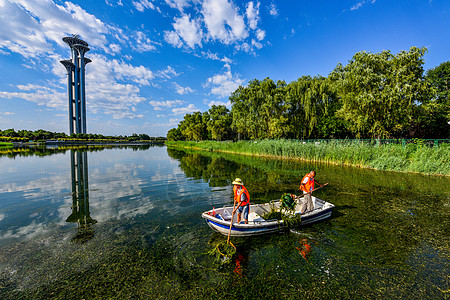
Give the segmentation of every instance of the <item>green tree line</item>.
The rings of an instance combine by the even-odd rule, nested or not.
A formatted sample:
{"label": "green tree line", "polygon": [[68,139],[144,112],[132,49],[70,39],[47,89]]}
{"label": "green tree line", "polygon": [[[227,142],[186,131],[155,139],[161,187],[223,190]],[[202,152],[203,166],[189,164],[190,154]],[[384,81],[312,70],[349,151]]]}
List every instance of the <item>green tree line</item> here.
{"label": "green tree line", "polygon": [[151,137],[147,134],[138,134],[134,133],[130,136],[106,136],[99,134],[74,134],[70,135],[70,136],[63,132],[52,132],[41,129],[33,131],[31,130],[20,130],[16,131],[13,127],[12,129],[0,130],[0,140],[7,138],[19,138],[23,140],[36,141],[41,141],[63,139],[72,139],[70,138],[81,140],[110,140],[133,141],[163,141],[167,138],[161,137]]}
{"label": "green tree line", "polygon": [[379,53],[361,52],[356,53],[347,65],[338,64],[328,77],[316,76],[303,76],[289,84],[281,80],[275,81],[269,78],[262,80],[253,79],[245,86],[241,86],[230,95],[231,110],[223,106],[212,106],[208,111],[186,114],[177,127],[169,130],[167,136],[168,140],[215,140],[248,139],[252,140],[269,139],[357,138],[448,138],[450,129],[450,61],[441,64],[435,68],[424,72],[424,56],[427,51],[425,47],[413,47],[406,51],[402,51],[395,55],[386,50]]}

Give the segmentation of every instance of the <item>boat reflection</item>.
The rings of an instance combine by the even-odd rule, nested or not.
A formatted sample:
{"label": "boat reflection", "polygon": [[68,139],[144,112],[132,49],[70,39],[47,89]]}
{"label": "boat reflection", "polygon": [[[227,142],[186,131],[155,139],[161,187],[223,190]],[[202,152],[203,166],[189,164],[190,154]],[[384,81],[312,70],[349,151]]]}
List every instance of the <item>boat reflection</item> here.
{"label": "boat reflection", "polygon": [[90,225],[97,223],[97,220],[91,218],[89,208],[89,192],[88,169],[87,151],[82,151],[70,150],[71,160],[72,198],[72,213],[66,220],[66,222],[74,223],[78,223],[78,232],[72,239],[73,242],[79,243],[83,243],[94,237],[94,228]]}

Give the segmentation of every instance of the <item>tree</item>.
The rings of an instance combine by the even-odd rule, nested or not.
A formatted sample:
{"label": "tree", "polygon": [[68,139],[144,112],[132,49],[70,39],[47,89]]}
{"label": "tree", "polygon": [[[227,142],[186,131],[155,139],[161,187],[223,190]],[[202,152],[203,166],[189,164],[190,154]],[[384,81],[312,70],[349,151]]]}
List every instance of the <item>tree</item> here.
{"label": "tree", "polygon": [[450,107],[450,60],[441,64],[435,68],[431,69],[426,72],[426,79],[430,82],[431,86],[435,89],[435,94],[433,99],[438,103],[443,104]]}
{"label": "tree", "polygon": [[231,130],[232,119],[230,111],[223,105],[218,106],[214,105],[208,111],[209,115],[209,119],[207,122],[207,129],[211,136],[212,140],[226,140],[232,138],[232,128]]}
{"label": "tree", "polygon": [[8,129],[4,131],[3,132],[3,136],[10,137],[19,137],[18,133],[15,132],[14,128],[10,128],[12,129]]}
{"label": "tree", "polygon": [[184,120],[181,121],[179,125],[181,132],[186,139],[187,140],[193,140],[198,141],[207,139],[207,132],[206,125],[203,121],[203,116],[201,112],[196,112],[192,114],[187,114],[184,116]]}
{"label": "tree", "polygon": [[184,137],[180,129],[177,127],[178,128],[173,128],[168,131],[167,135],[167,139],[170,141],[177,141],[184,140]]}
{"label": "tree", "polygon": [[420,137],[425,136],[429,138],[449,138],[450,126],[450,92],[449,88],[450,84],[450,60],[441,64],[435,68],[431,69],[426,72],[426,79],[433,89],[432,92],[432,96],[429,100],[425,101],[421,107],[420,106],[421,112],[417,121],[414,134]]}
{"label": "tree", "polygon": [[142,140],[150,140],[150,136],[147,134],[139,134],[139,139]]}
{"label": "tree", "polygon": [[[304,76],[295,81],[290,83],[287,88],[287,99],[291,132],[288,134],[294,138],[326,137],[327,133],[323,132],[326,123],[329,118],[333,118],[337,107],[337,97],[329,80],[323,77],[319,76],[312,78],[309,76]],[[326,124],[330,126],[336,122]],[[319,126],[323,130],[317,130]]]}
{"label": "tree", "polygon": [[262,81],[255,79],[250,81],[246,87],[241,86],[231,95],[230,100],[232,107],[232,119],[233,117],[232,127],[238,134],[242,138],[257,139],[272,138],[280,135],[279,128],[279,123],[282,112],[280,109],[283,105],[285,98],[283,95],[285,85],[284,81],[280,81],[276,84],[271,78],[267,78]]}
{"label": "tree", "polygon": [[342,105],[337,115],[350,122],[352,131],[359,137],[398,137],[404,135],[417,115],[417,107],[428,97],[429,85],[424,79],[423,72],[423,57],[427,48],[412,47],[409,51],[402,51],[395,56],[388,51],[374,54],[363,51],[355,54],[347,66],[338,65],[329,77],[336,83],[337,90],[342,101]]}

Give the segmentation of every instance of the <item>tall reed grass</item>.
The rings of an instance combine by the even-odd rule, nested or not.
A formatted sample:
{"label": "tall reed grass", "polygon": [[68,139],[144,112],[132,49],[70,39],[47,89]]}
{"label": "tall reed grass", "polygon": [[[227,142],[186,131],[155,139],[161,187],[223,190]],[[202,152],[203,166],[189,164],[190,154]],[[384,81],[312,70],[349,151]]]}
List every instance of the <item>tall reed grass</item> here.
{"label": "tall reed grass", "polygon": [[305,142],[293,140],[262,140],[260,141],[245,141],[231,142],[203,141],[199,142],[189,141],[166,142],[167,146],[183,147],[213,151],[219,151],[252,155],[273,156],[283,158],[300,159],[310,161],[370,168],[381,170],[389,170],[405,172],[412,172],[450,176],[450,144],[440,144],[437,148],[419,144],[372,144],[349,140],[348,142],[332,141],[325,143],[319,142]]}

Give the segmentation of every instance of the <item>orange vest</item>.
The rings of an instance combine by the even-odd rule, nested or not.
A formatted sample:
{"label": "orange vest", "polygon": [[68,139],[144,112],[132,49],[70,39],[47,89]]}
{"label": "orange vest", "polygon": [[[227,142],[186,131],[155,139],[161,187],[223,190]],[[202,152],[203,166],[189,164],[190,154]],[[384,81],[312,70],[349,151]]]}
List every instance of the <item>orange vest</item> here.
{"label": "orange vest", "polygon": [[303,183],[307,177],[308,179],[308,180],[305,185],[300,184],[300,190],[304,191],[305,192],[309,192],[313,190],[314,189],[314,185],[315,179],[311,177],[310,172],[303,177],[301,183]]}
{"label": "orange vest", "polygon": [[237,185],[235,185],[233,186],[233,190],[234,200],[236,204],[238,202],[237,193]]}
{"label": "orange vest", "polygon": [[240,206],[244,206],[249,204],[250,202],[250,197],[248,192],[244,185],[240,190],[237,190],[237,202],[239,202],[241,198],[242,193],[245,193],[246,197],[246,198],[245,202],[241,202]]}

